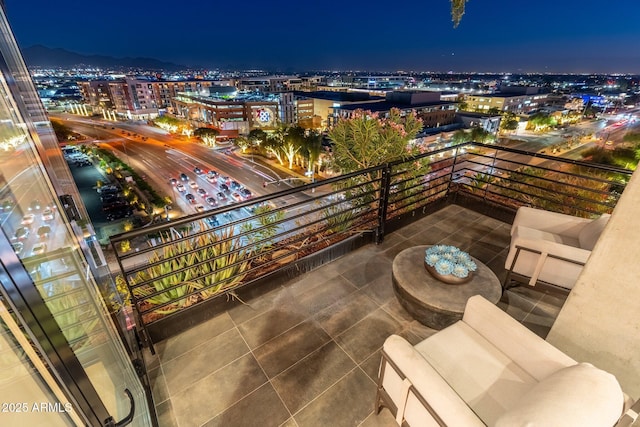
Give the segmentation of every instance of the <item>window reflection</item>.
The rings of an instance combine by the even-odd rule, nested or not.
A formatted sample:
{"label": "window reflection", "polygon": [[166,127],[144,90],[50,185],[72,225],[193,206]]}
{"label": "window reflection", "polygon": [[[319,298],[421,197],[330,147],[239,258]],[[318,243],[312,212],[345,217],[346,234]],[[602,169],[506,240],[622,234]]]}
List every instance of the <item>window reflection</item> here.
{"label": "window reflection", "polygon": [[58,207],[52,193],[43,183],[43,172],[40,168],[30,143],[24,124],[20,123],[15,114],[15,106],[11,105],[11,99],[8,95],[5,81],[0,81],[0,223],[3,230],[10,239],[15,253],[22,259],[43,254],[48,251],[67,246],[66,230],[58,212]]}

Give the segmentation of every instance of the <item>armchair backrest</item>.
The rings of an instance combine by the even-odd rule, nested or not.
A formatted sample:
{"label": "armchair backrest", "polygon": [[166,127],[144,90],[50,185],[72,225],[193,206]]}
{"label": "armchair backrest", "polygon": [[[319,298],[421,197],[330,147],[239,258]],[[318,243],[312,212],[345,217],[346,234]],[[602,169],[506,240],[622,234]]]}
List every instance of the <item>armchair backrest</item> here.
{"label": "armchair backrest", "polygon": [[584,226],[592,222],[591,219],[582,218],[560,213],[522,206],[518,209],[512,225],[512,232],[519,225],[534,229],[556,234],[570,237],[577,239]]}
{"label": "armchair backrest", "polygon": [[580,232],[578,237],[581,249],[592,250],[609,220],[610,216],[609,214],[602,214],[599,218],[592,221],[584,226]]}

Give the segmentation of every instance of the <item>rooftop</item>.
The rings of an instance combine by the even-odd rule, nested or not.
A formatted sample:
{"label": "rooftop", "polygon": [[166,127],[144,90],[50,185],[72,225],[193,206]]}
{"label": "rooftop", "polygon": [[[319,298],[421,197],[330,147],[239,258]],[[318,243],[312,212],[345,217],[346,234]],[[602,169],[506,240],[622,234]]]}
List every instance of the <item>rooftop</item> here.
{"label": "rooftop", "polygon": [[[383,342],[391,334],[398,334],[415,343],[436,332],[416,321],[396,301],[391,282],[391,267],[394,255],[411,246],[440,243],[456,245],[489,266],[503,280],[510,225],[457,205],[450,205],[388,235],[381,245],[369,244],[335,261],[241,302],[231,302],[227,311],[178,335],[156,344],[157,355],[147,360],[160,426],[223,426],[230,427],[251,425],[272,426],[396,426],[390,412],[385,409],[378,415],[374,414],[377,371]],[[545,337],[564,302],[565,296],[523,286],[506,291],[498,305],[537,334]]]}
{"label": "rooftop", "polygon": [[336,108],[344,110],[352,110],[361,109],[374,112],[387,111],[393,108],[396,108],[401,110],[409,108],[413,109],[418,108],[429,107],[448,106],[456,104],[455,102],[445,101],[440,101],[417,103],[413,104],[411,103],[407,103],[383,101],[368,103],[358,103],[342,105]]}

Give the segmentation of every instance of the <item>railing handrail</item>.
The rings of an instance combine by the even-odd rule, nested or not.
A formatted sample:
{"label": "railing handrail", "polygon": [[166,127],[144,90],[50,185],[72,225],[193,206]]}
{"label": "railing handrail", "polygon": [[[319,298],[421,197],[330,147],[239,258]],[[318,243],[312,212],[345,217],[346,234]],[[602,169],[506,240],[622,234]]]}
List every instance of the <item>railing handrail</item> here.
{"label": "railing handrail", "polygon": [[[396,218],[413,216],[419,208],[424,213],[427,206],[435,201],[445,200],[452,191],[489,198],[509,209],[520,204],[529,204],[532,197],[542,206],[553,206],[585,215],[596,214],[614,207],[619,195],[599,188],[590,188],[586,182],[561,182],[562,190],[553,192],[554,178],[541,174],[556,173],[568,179],[585,178],[601,185],[613,183],[599,176],[582,175],[578,172],[558,169],[544,165],[532,165],[518,157],[535,158],[586,168],[606,174],[631,175],[631,171],[617,167],[567,159],[487,144],[469,142],[424,153],[343,175],[258,197],[213,210],[190,215],[176,220],[112,236],[111,243],[144,329],[147,315],[177,303],[183,304],[193,298],[202,298],[205,291],[214,290],[219,282],[222,295],[253,282],[262,275],[284,267],[281,263],[291,255],[298,259],[317,246],[305,246],[310,239],[320,237],[334,243],[355,233],[374,232],[374,242],[381,243],[386,233],[387,225]],[[170,234],[167,240],[133,253],[120,253],[116,244],[126,240],[171,233],[171,228],[180,229],[205,219],[268,202],[273,211],[231,221],[214,227],[192,228],[175,239]],[[428,157],[435,156],[431,171],[414,175],[411,163]],[[259,221],[274,213],[285,212],[288,207],[294,208],[288,215],[265,225]],[[201,280],[194,289],[182,293],[185,274],[189,281]],[[298,195],[299,199],[289,205],[270,203],[292,195]],[[319,194],[309,190],[334,184],[332,192]],[[143,258],[153,253],[159,258],[154,262],[138,263],[136,257]],[[200,254],[224,246],[222,252],[203,258]],[[197,263],[186,264],[186,257],[199,256]],[[523,171],[524,166],[539,171],[540,175]],[[516,174],[525,174],[527,180],[517,181]],[[491,150],[491,154],[475,152],[477,148]],[[492,176],[493,183],[483,181],[482,176]],[[199,246],[193,246],[201,238],[209,238]],[[162,254],[165,249],[176,252],[169,255]],[[575,205],[562,205],[570,198]],[[233,261],[229,258],[241,254],[241,258]],[[272,235],[268,234],[272,227],[278,231]],[[261,252],[264,246],[275,247]],[[164,296],[172,300],[159,302]],[[160,274],[154,268],[164,268]],[[155,302],[142,306],[153,298]],[[166,265],[175,265],[167,270]]]}

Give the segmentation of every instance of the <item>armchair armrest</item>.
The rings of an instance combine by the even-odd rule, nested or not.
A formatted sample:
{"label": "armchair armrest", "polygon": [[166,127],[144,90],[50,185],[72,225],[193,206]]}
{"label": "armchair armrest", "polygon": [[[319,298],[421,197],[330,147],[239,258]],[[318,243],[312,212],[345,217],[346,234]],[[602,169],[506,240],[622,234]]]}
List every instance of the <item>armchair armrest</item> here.
{"label": "armchair armrest", "polygon": [[504,267],[509,271],[529,278],[529,285],[534,286],[540,279],[562,287],[571,287],[590,255],[591,251],[561,243],[547,240],[536,240],[518,236],[518,229],[512,238],[511,245]]}
{"label": "armchair armrest", "polygon": [[523,226],[548,232],[568,236],[577,239],[580,232],[584,226],[592,221],[591,219],[581,218],[559,213],[526,207],[519,207],[512,225],[511,234],[513,234],[517,226]]}
{"label": "armchair armrest", "polygon": [[[389,393],[397,406],[396,422],[401,425],[403,418],[413,418],[417,412],[415,403],[419,401],[424,408],[424,412],[428,412],[436,424],[452,426],[462,425],[472,427],[485,427],[485,425],[440,375],[412,345],[400,336],[392,335],[385,341],[383,348],[383,365],[381,369],[382,376],[380,383],[383,388],[388,381],[390,388]],[[409,422],[412,426],[424,425],[427,420],[423,419],[416,424]],[[387,360],[389,365],[383,366]],[[395,375],[388,371],[393,371],[399,378]]]}
{"label": "armchair armrest", "polygon": [[638,400],[628,408],[615,426],[616,427],[630,427],[638,418],[640,414],[640,400]]}
{"label": "armchair armrest", "polygon": [[[514,249],[519,248],[529,252],[541,254],[545,256],[550,256],[578,264],[584,265],[591,253],[591,251],[561,243],[545,240],[534,240],[516,236],[512,239],[510,252]],[[515,254],[514,256],[508,258],[515,258]]]}

